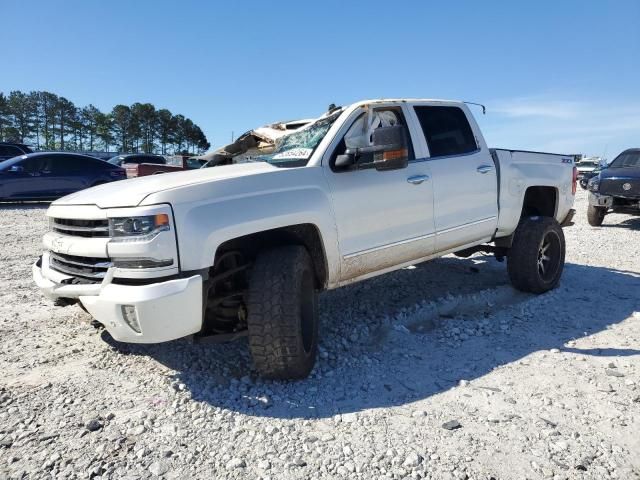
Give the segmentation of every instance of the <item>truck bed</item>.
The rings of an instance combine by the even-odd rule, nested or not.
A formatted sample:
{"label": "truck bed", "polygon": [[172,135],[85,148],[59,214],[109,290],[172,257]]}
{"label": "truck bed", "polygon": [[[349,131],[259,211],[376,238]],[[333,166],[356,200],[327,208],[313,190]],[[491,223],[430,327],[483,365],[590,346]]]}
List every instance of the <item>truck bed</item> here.
{"label": "truck bed", "polygon": [[573,177],[574,155],[510,149],[492,148],[490,151],[494,160],[498,174],[498,196],[499,216],[497,237],[508,235],[514,230],[520,219],[522,205],[527,188],[531,186],[539,186],[553,188],[557,190],[557,206],[554,216],[558,222],[562,222],[569,212],[573,203],[572,183]]}

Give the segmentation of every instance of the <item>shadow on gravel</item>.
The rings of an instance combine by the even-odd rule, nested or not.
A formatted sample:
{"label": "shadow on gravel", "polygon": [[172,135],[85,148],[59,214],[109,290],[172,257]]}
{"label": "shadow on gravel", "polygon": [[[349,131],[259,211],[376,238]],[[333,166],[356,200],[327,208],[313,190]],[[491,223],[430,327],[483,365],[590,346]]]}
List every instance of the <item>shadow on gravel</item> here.
{"label": "shadow on gravel", "polygon": [[623,228],[635,230],[640,230],[640,216],[636,216],[631,218],[626,219],[621,222],[617,223],[605,223],[601,226],[604,228]]}
{"label": "shadow on gravel", "polygon": [[[324,294],[320,298],[323,325],[322,350],[312,377],[301,382],[270,382],[261,380],[252,368],[246,341],[223,345],[194,345],[184,341],[155,345],[135,345],[119,344],[106,335],[110,344],[124,353],[151,356],[175,371],[175,387],[189,392],[193,399],[249,415],[279,418],[320,418],[367,409],[403,405],[443,392],[457,385],[461,379],[476,381],[500,366],[522,359],[533,352],[555,348],[578,355],[607,357],[639,355],[640,350],[619,348],[593,349],[565,348],[566,342],[601,331],[628,318],[640,309],[640,274],[567,263],[561,286],[556,290],[542,296],[523,295],[507,286],[506,268],[488,257],[465,259],[443,258]],[[463,298],[463,310],[440,313],[426,333],[406,329],[406,312],[417,304],[445,305]],[[444,338],[443,331],[459,325],[461,329],[488,324],[486,332],[463,339]],[[497,304],[487,301],[487,293],[499,292]]]}

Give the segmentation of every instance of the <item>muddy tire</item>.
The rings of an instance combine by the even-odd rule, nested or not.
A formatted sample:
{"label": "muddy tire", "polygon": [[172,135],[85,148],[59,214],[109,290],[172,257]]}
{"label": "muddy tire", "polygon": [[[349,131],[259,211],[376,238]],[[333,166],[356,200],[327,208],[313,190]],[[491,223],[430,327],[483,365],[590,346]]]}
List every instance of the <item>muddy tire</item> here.
{"label": "muddy tire", "polygon": [[254,263],[249,281],[249,289],[247,297],[249,345],[256,369],[263,377],[277,380],[301,379],[307,377],[315,364],[318,345],[318,319],[314,272],[310,256],[304,247],[292,245],[266,251],[259,254]]}
{"label": "muddy tire", "polygon": [[603,207],[598,207],[591,205],[588,206],[587,215],[588,223],[592,226],[601,226],[605,217],[607,209]]}
{"label": "muddy tire", "polygon": [[562,274],[565,260],[565,240],[562,229],[556,220],[550,217],[538,217],[523,218],[516,230],[511,249],[509,250],[507,267],[510,280],[515,288],[524,292],[543,293],[556,287]]}

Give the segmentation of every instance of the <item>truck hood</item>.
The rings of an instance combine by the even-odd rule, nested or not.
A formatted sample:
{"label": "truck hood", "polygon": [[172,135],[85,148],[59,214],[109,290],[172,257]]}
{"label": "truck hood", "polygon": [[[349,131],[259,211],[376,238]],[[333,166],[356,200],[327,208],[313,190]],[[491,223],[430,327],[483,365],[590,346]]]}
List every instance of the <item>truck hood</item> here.
{"label": "truck hood", "polygon": [[640,167],[629,167],[613,168],[609,167],[611,168],[603,169],[600,173],[601,180],[602,179],[617,178],[640,179]]}
{"label": "truck hood", "polygon": [[234,178],[278,170],[278,168],[265,162],[239,164],[153,175],[108,183],[71,194],[55,201],[52,205],[95,205],[101,208],[109,208],[139,206],[147,196],[155,193],[185,186],[220,181],[225,179]]}

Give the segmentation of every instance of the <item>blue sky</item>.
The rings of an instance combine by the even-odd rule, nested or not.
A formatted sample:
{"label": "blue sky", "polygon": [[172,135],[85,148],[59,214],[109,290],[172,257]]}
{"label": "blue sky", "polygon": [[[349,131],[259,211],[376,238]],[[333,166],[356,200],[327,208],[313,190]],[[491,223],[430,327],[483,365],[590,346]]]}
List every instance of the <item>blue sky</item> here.
{"label": "blue sky", "polygon": [[272,121],[318,116],[330,103],[345,104],[364,98],[391,97],[453,98],[486,103],[487,116],[476,115],[491,146],[613,156],[626,147],[640,146],[640,0],[596,1],[400,1],[243,2],[173,1],[0,0],[3,19],[0,90],[48,90],[67,97],[79,105],[91,103],[106,111],[117,103],[149,102],[188,116],[201,126],[214,146],[229,142],[232,130],[238,133]]}

